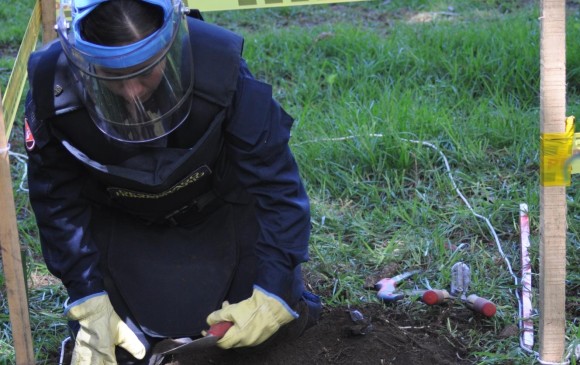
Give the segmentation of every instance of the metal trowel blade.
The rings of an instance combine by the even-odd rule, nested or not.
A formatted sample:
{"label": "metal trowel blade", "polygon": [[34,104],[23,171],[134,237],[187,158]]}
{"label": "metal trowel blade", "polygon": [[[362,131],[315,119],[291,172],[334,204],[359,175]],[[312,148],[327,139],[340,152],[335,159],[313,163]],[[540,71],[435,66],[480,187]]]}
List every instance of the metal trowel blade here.
{"label": "metal trowel blade", "polygon": [[155,347],[155,351],[154,352],[160,355],[167,355],[187,352],[198,349],[212,347],[216,346],[217,341],[222,338],[233,324],[232,322],[221,322],[214,325],[207,331],[207,335],[201,338],[193,340],[190,338],[168,339],[160,341]]}

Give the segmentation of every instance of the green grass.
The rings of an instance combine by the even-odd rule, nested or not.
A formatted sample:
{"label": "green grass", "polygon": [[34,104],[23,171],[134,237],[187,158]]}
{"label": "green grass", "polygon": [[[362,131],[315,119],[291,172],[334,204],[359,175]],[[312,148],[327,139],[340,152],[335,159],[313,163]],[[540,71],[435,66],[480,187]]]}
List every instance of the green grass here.
{"label": "green grass", "polygon": [[22,0],[18,1],[4,0],[0,0],[0,21],[3,25],[0,34],[0,45],[6,45],[17,46],[21,40],[29,20],[32,9],[35,2],[34,0]]}
{"label": "green grass", "polygon": [[6,86],[19,46],[29,20],[32,8],[34,4],[34,0],[20,0],[16,1],[8,0],[0,0],[0,23],[2,27],[0,31],[0,91],[4,94]]}
{"label": "green grass", "polygon": [[[364,286],[365,280],[388,268],[422,268],[421,278],[428,279],[433,287],[449,288],[451,265],[462,260],[472,267],[472,290],[498,304],[498,314],[484,323],[484,329],[460,334],[482,364],[530,364],[532,357],[520,349],[517,337],[498,339],[499,332],[518,321],[515,285],[506,265],[506,258],[517,274],[519,269],[519,203],[528,203],[531,209],[533,272],[539,273],[539,41],[539,9],[523,1],[441,1],[411,0],[403,2],[373,2],[342,5],[340,14],[327,5],[205,14],[206,19],[242,33],[246,37],[245,56],[256,76],[274,85],[276,98],[296,118],[291,143],[312,201],[311,262],[306,265],[315,289],[329,307],[377,300]],[[61,286],[53,284],[30,288],[31,318],[38,361],[44,364],[43,351],[57,351],[66,334],[61,310],[64,293]],[[567,344],[577,344],[580,328],[577,316],[580,257],[580,185],[576,175],[568,192],[567,287]],[[568,114],[578,114],[580,95],[579,12],[571,7],[567,32]],[[29,247],[29,273],[40,276],[47,276],[26,194],[15,189],[21,241]],[[489,219],[507,256],[503,258],[485,221],[473,215],[454,189],[441,154],[448,159],[454,182],[476,213]],[[3,330],[0,334],[0,364],[13,357],[6,306],[4,302]],[[0,31],[0,43],[16,47],[21,28],[12,35]],[[449,322],[448,332],[457,335],[457,323]],[[19,165],[14,164],[15,182],[23,171]]]}

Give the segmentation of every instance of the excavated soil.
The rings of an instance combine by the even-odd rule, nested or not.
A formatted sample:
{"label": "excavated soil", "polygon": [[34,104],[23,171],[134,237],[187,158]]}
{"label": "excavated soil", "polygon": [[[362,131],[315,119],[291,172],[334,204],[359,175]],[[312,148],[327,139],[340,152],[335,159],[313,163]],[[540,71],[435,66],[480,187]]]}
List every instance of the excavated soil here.
{"label": "excavated soil", "polygon": [[[319,322],[308,330],[300,337],[290,342],[279,341],[259,351],[247,351],[223,350],[216,348],[197,350],[192,353],[173,355],[162,363],[166,365],[318,365],[322,364],[349,365],[361,364],[368,365],[462,365],[475,364],[478,359],[469,355],[468,340],[469,331],[490,331],[493,327],[490,320],[461,306],[450,304],[430,307],[416,302],[412,302],[391,304],[370,303],[354,308],[325,308]],[[66,347],[63,365],[69,365],[73,343],[69,342]],[[502,332],[509,336],[517,336],[518,332],[516,326],[510,335],[509,327]]]}
{"label": "excavated soil", "polygon": [[[446,324],[451,321],[456,328],[480,327],[488,319],[482,318],[467,309],[440,306],[426,309],[425,317],[413,319],[399,309],[380,304],[368,304],[359,308],[341,308],[325,309],[321,319],[317,325],[307,330],[300,338],[288,343],[277,343],[266,349],[253,353],[220,350],[216,348],[195,353],[175,355],[167,364],[172,365],[214,364],[259,365],[317,364],[414,365],[473,364],[473,359],[468,359],[467,350],[461,339],[445,333]],[[354,314],[354,310],[363,315],[363,320]]]}

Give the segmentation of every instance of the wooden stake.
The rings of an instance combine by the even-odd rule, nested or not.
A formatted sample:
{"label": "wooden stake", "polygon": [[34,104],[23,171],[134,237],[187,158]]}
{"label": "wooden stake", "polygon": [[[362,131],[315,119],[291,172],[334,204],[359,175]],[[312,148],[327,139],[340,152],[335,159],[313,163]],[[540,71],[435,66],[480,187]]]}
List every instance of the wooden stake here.
{"label": "wooden stake", "polygon": [[56,9],[55,0],[39,0],[41,8],[41,16],[43,29],[42,38],[44,44],[56,39],[57,35],[54,27],[56,23]]}
{"label": "wooden stake", "polygon": [[0,93],[0,196],[2,204],[0,206],[0,242],[5,281],[7,292],[11,324],[17,365],[30,365],[35,363],[28,308],[28,303],[22,263],[22,259],[16,220],[14,199],[11,179],[8,146],[5,131],[4,116]]}
{"label": "wooden stake", "polygon": [[[566,199],[564,186],[540,186],[540,276],[539,280],[540,298],[539,348],[540,360],[550,362],[563,362],[565,343],[565,286],[566,264]],[[541,5],[542,11],[541,21],[540,74],[540,99],[541,133],[563,133],[565,129],[566,107],[566,85],[565,0],[543,0]]]}

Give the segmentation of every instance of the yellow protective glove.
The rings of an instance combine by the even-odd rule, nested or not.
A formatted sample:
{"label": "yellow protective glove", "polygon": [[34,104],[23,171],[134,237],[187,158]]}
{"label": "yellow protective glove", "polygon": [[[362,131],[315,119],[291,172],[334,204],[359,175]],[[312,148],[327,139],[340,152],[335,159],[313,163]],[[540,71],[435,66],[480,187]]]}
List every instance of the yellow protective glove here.
{"label": "yellow protective glove", "polygon": [[207,318],[207,322],[210,326],[217,323],[226,321],[235,323],[217,343],[217,346],[224,349],[239,347],[246,347],[259,345],[270,337],[283,325],[297,318],[298,314],[289,308],[287,304],[280,298],[273,294],[266,291],[258,286],[254,286],[253,293],[251,297],[238,303],[230,305],[225,301],[222,309],[212,312]]}
{"label": "yellow protective glove", "polygon": [[116,365],[115,346],[121,346],[138,359],[142,359],[146,353],[145,347],[130,328],[124,323],[116,313],[106,293],[101,293],[78,300],[66,308],[65,314],[72,320],[79,321],[80,329],[76,336],[71,365]]}

